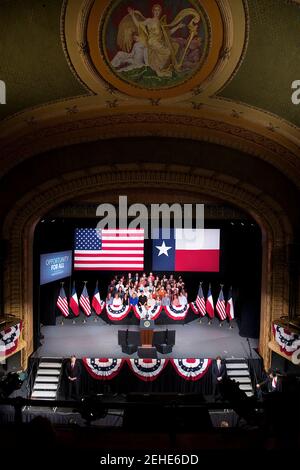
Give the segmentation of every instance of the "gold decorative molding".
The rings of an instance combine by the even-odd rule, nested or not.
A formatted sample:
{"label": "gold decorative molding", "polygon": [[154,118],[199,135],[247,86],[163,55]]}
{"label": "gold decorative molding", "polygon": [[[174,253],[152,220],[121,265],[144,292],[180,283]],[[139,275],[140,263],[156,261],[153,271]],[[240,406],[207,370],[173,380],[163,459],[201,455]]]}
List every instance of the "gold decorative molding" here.
{"label": "gold decorative molding", "polygon": [[194,111],[189,114],[176,114],[172,108],[161,108],[158,112],[137,112],[126,110],[122,113],[112,110],[107,110],[105,114],[91,112],[82,119],[80,113],[71,114],[72,119],[65,118],[60,124],[44,128],[40,126],[32,126],[26,135],[21,135],[10,144],[6,139],[3,140],[2,149],[2,157],[0,161],[7,171],[17,164],[29,157],[52,149],[85,142],[111,138],[153,135],[157,136],[183,138],[207,141],[237,149],[265,160],[286,175],[296,186],[300,188],[299,148],[281,139],[275,134],[266,130],[263,134],[254,128],[246,127],[243,118],[237,119],[231,115],[228,121],[221,116],[207,113]]}

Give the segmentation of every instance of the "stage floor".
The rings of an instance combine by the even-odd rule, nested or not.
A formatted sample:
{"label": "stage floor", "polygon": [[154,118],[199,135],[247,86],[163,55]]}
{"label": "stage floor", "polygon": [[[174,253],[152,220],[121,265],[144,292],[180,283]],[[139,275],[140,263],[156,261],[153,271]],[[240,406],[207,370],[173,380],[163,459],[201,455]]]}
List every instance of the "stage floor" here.
{"label": "stage floor", "polygon": [[[117,343],[119,329],[126,329],[126,325],[116,325],[108,324],[99,318],[97,323],[90,317],[85,324],[80,321],[73,325],[71,320],[65,319],[63,325],[44,326],[40,329],[44,337],[42,344],[35,353],[33,357],[69,357],[72,353],[79,357],[115,358],[128,357],[137,357],[137,353],[130,356],[123,353]],[[214,319],[211,325],[208,325],[206,317],[200,324],[198,319],[184,325],[156,325],[154,330],[165,330],[167,326],[169,330],[176,329],[176,343],[171,354],[162,355],[158,353],[158,357],[189,358],[213,358],[220,354],[223,358],[250,358],[250,353],[247,339],[240,336],[237,324],[233,322],[234,329],[229,329],[227,322],[220,328],[218,320]],[[254,349],[258,347],[258,340],[249,338],[253,358],[259,358]],[[138,326],[130,325],[129,330],[138,330]]]}

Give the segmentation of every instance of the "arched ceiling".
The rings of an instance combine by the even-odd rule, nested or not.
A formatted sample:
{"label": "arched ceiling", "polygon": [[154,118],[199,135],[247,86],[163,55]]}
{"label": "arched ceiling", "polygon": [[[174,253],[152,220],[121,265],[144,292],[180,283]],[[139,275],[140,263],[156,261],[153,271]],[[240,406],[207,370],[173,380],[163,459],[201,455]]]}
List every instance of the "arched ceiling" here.
{"label": "arched ceiling", "polygon": [[[1,141],[0,174],[6,173],[25,159],[57,147],[111,137],[148,135],[190,138],[215,142],[256,156],[272,164],[298,187],[300,186],[300,115],[298,107],[291,102],[291,82],[300,78],[299,46],[299,28],[300,6],[298,1],[270,0],[192,0],[208,10],[214,2],[222,13],[223,42],[219,48],[214,70],[207,80],[180,88],[169,96],[166,90],[152,90],[137,96],[107,82],[104,68],[97,76],[88,61],[92,53],[92,40],[89,31],[91,15],[99,2],[94,0],[2,0],[1,5],[0,28],[0,79],[6,82],[8,104],[0,105],[0,137]],[[212,28],[211,51],[214,51],[219,26],[216,20],[211,20]],[[164,8],[170,0],[157,0]],[[114,4],[116,0],[103,0],[103,4]],[[210,10],[211,18],[216,14]]]}

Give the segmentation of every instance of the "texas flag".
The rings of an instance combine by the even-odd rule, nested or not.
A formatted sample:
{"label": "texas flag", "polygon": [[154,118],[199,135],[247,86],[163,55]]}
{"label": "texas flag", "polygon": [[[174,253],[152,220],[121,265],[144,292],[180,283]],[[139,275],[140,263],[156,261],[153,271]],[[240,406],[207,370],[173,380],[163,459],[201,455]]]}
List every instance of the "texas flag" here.
{"label": "texas flag", "polygon": [[152,242],[152,271],[184,271],[207,272],[219,272],[220,244],[220,229],[170,229],[168,232],[165,229],[155,232]]}

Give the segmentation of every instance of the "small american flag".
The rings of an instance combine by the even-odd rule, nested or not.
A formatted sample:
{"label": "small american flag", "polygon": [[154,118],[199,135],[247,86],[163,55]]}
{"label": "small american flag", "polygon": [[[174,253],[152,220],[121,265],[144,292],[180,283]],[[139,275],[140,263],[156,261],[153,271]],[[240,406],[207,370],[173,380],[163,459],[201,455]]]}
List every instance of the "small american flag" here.
{"label": "small american flag", "polygon": [[202,284],[200,284],[196,300],[196,304],[200,314],[202,315],[200,316],[204,316],[206,315],[206,311],[205,300],[202,287]]}
{"label": "small american flag", "polygon": [[226,319],[225,301],[222,287],[221,287],[219,295],[216,306],[216,310],[220,319],[222,321]]}
{"label": "small american flag", "polygon": [[81,306],[86,316],[90,316],[91,314],[91,306],[89,296],[87,290],[86,285],[85,285],[81,294],[79,301],[80,306]]}
{"label": "small american flag", "polygon": [[68,317],[69,316],[69,312],[68,303],[65,291],[63,287],[61,287],[57,301],[57,303],[56,304],[59,309],[64,317]]}
{"label": "small american flag", "polygon": [[74,270],[125,270],[129,269],[144,270],[144,229],[102,229],[84,228],[84,229],[75,229]]}

